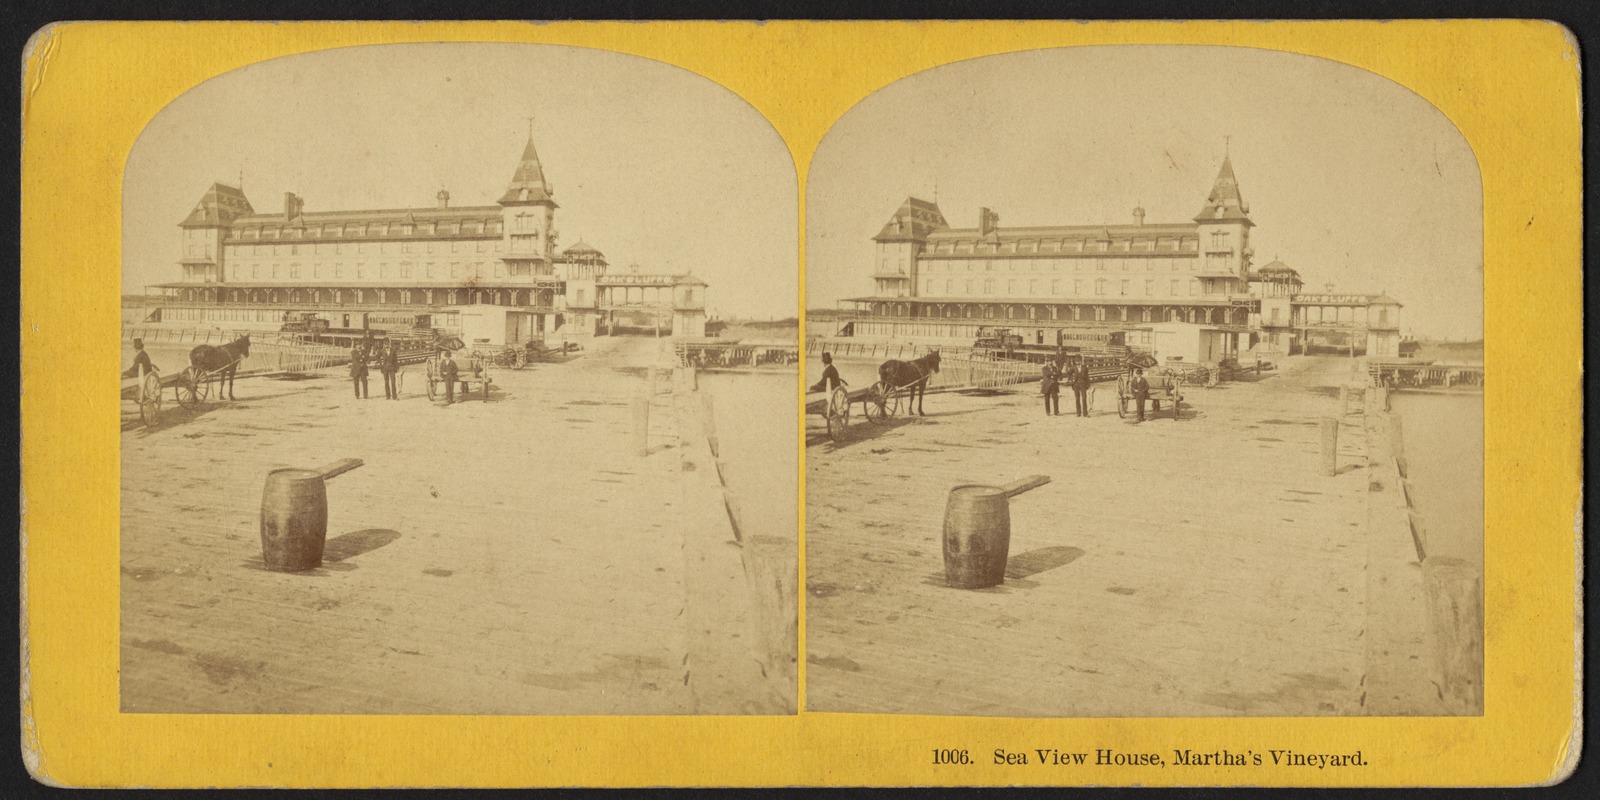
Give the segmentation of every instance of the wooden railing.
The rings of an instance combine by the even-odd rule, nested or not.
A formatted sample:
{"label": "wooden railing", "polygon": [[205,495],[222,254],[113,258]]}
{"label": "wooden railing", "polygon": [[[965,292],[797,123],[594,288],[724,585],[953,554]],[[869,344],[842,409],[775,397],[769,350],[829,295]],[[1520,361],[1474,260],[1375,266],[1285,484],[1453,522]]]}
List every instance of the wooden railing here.
{"label": "wooden railing", "polygon": [[1422,364],[1392,361],[1369,361],[1367,366],[1371,386],[1385,386],[1391,389],[1404,390],[1447,389],[1469,391],[1474,390],[1481,391],[1485,383],[1485,370],[1483,365],[1449,364]]}
{"label": "wooden railing", "polygon": [[291,373],[308,373],[349,363],[350,350],[340,347],[302,341],[296,334],[290,333],[212,329],[184,329],[125,325],[123,329],[123,340],[141,338],[146,344],[189,345],[196,346],[205,344],[220,345],[231,342],[247,334],[251,337],[248,371],[239,374]]}

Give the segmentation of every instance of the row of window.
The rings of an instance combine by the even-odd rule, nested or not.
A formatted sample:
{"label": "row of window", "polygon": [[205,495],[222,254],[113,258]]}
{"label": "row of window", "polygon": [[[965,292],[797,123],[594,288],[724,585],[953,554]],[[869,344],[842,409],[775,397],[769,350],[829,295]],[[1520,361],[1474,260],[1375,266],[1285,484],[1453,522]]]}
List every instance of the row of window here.
{"label": "row of window", "polygon": [[1072,253],[1097,252],[1191,252],[1197,250],[1197,240],[1192,237],[1149,237],[1143,238],[1108,240],[1082,239],[1055,239],[994,242],[972,241],[935,241],[928,244],[928,252],[946,254],[989,253]]}
{"label": "row of window", "polygon": [[501,234],[502,223],[498,218],[484,220],[462,220],[428,221],[417,223],[383,222],[332,223],[301,227],[267,226],[237,228],[233,232],[235,238],[252,239],[327,238],[369,236],[377,237],[384,236]]}
{"label": "row of window", "polygon": [[[490,277],[490,269],[482,262],[427,262],[419,266],[406,261],[395,264],[380,262],[375,265],[364,262],[352,262],[350,274],[357,279],[413,278],[448,278],[465,279]],[[342,279],[346,277],[346,265],[342,263],[324,264],[316,261],[308,265],[298,262],[253,262],[246,264],[229,264],[229,276],[230,280],[272,278]],[[493,278],[522,277],[532,274],[553,275],[554,269],[545,264],[533,271],[526,262],[493,261],[492,266]]]}
{"label": "row of window", "polygon": [[[552,291],[527,290],[407,289],[310,289],[295,288],[291,289],[274,289],[226,290],[226,295],[218,295],[219,289],[186,289],[178,295],[185,302],[213,302],[222,296],[230,303],[343,303],[411,304],[415,302],[432,305],[437,301],[447,305],[474,303],[523,306],[531,304],[549,307],[557,304],[558,295]],[[581,307],[587,299],[586,290],[578,289],[574,297],[574,304]]]}
{"label": "row of window", "polygon": [[[958,280],[929,278],[924,280],[922,295],[927,296],[951,296],[976,294],[1014,296],[1062,296],[1066,280],[1050,279],[1047,285],[1044,279],[1005,279],[1003,283],[995,278]],[[1176,296],[1184,293],[1181,288],[1186,284],[1188,295],[1225,293],[1225,287],[1216,282],[1204,282],[1196,278],[1167,280],[1147,279],[1143,281],[1141,297]],[[1100,278],[1092,281],[1093,294],[1104,296],[1111,292],[1119,296],[1132,296],[1138,287],[1135,281],[1127,279],[1116,281]],[[1074,279],[1071,283],[1071,295],[1084,296],[1091,285],[1087,279]]]}
{"label": "row of window", "polygon": [[[926,273],[949,272],[999,272],[1140,271],[1152,272],[1157,271],[1172,272],[1185,270],[1198,271],[1200,260],[1196,258],[1158,258],[1133,259],[1117,258],[1045,259],[965,259],[961,260],[925,258],[919,262],[919,268]],[[1227,260],[1207,259],[1207,271],[1223,272],[1230,271]],[[891,259],[884,259],[883,273],[891,271]]]}
{"label": "row of window", "polygon": [[227,243],[227,256],[231,258],[273,256],[361,254],[396,254],[448,252],[452,253],[475,252],[502,252],[503,240],[479,239],[471,241],[453,240],[447,242],[434,240],[417,243],[406,241],[280,243],[274,244],[247,244]]}
{"label": "row of window", "polygon": [[[1216,308],[1200,309],[1195,308],[1183,309],[1172,308],[1161,311],[1149,308],[1133,310],[1126,306],[1112,307],[1094,306],[1088,314],[1082,306],[1072,306],[1069,313],[1060,306],[1049,306],[1047,316],[1038,305],[1021,306],[1003,305],[1003,313],[997,314],[997,307],[989,304],[976,309],[972,306],[951,304],[940,309],[928,308],[926,316],[950,319],[990,319],[1003,318],[1009,320],[1025,319],[1037,321],[1047,318],[1053,321],[1084,321],[1090,318],[1098,322],[1114,321],[1126,322],[1135,321],[1147,323],[1160,321],[1202,324],[1227,324],[1231,315],[1236,324],[1243,324],[1242,312]],[[892,316],[909,316],[909,306],[901,304],[880,304],[876,309],[877,314]]]}

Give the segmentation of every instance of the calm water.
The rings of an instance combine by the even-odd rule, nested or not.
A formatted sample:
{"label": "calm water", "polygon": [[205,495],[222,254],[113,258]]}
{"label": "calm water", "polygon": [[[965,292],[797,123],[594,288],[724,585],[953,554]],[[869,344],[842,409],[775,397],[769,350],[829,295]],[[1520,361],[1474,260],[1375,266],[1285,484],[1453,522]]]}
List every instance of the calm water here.
{"label": "calm water", "polygon": [[1429,554],[1446,555],[1481,564],[1483,543],[1484,423],[1482,395],[1409,394],[1400,391],[1391,395],[1391,410],[1402,417],[1409,478],[1416,509],[1424,519],[1428,533]]}

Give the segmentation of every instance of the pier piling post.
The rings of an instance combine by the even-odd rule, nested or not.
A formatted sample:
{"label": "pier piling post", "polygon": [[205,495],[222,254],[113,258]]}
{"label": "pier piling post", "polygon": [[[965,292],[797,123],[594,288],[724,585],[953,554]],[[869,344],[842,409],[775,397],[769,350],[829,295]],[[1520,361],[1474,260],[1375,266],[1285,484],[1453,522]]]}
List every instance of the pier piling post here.
{"label": "pier piling post", "polygon": [[1337,475],[1337,446],[1339,423],[1338,418],[1322,418],[1321,423],[1321,471],[1324,476],[1331,477]]}
{"label": "pier piling post", "polygon": [[1401,477],[1406,477],[1408,463],[1405,452],[1402,419],[1399,415],[1389,415],[1390,451],[1396,462],[1397,470]]}
{"label": "pier piling post", "polygon": [[646,395],[633,400],[633,429],[636,454],[640,457],[648,456],[649,440],[649,422],[651,398]]}
{"label": "pier piling post", "polygon": [[1422,572],[1428,609],[1434,678],[1447,708],[1453,713],[1473,714],[1482,712],[1483,615],[1481,598],[1482,586],[1481,570],[1476,566],[1461,559],[1435,557],[1424,559]]}

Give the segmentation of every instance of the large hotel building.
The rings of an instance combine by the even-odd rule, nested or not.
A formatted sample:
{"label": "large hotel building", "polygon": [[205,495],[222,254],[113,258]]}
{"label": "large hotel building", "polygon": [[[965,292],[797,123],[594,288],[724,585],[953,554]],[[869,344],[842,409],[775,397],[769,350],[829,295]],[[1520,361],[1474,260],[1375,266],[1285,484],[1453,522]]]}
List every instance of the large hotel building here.
{"label": "large hotel building", "polygon": [[951,228],[936,203],[909,197],[875,237],[874,295],[849,299],[843,333],[855,336],[973,342],[980,328],[1006,327],[1032,344],[1062,345],[1074,330],[1126,330],[1129,345],[1149,345],[1158,331],[1178,326],[1199,326],[1214,358],[1255,348],[1284,352],[1303,352],[1307,344],[1335,344],[1375,355],[1395,355],[1399,340],[1399,303],[1385,295],[1304,293],[1298,272],[1279,261],[1255,269],[1250,239],[1254,225],[1229,159],[1225,158],[1208,197],[1191,221],[1147,223],[1143,208],[1134,208],[1130,224],[1002,228],[994,211],[980,208],[976,228]]}
{"label": "large hotel building", "polygon": [[515,344],[550,333],[589,335],[625,329],[651,329],[686,337],[704,336],[706,283],[691,274],[655,274],[611,268],[600,251],[581,241],[558,251],[554,216],[559,207],[530,137],[509,184],[495,205],[451,206],[449,192],[440,189],[433,207],[353,211],[305,211],[302,198],[286,192],[282,213],[258,213],[239,188],[215,183],[180,224],[183,240],[180,281],[157,285],[163,296],[146,321],[222,327],[277,327],[289,311],[315,312],[337,327],[361,327],[365,312],[430,312],[435,327],[476,335],[471,339],[496,344]]}

